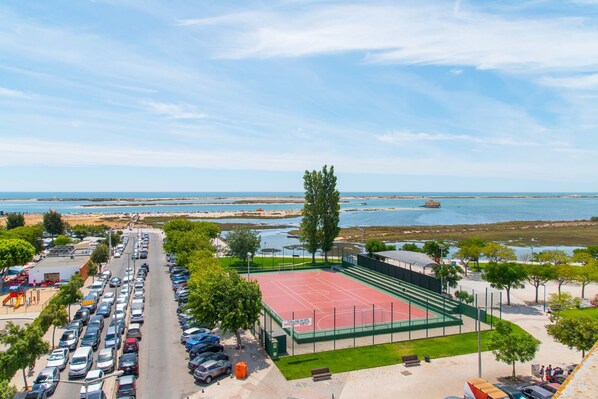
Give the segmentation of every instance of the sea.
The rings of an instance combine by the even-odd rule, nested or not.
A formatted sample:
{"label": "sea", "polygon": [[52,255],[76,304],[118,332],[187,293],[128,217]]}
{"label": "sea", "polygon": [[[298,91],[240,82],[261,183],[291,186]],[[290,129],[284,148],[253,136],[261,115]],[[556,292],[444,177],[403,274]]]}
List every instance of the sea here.
{"label": "sea", "polygon": [[[586,220],[598,215],[598,193],[573,192],[569,193],[557,192],[553,193],[507,192],[494,193],[486,192],[341,192],[341,227],[388,226],[400,225],[415,226],[494,223],[512,221],[553,221]],[[0,192],[0,212],[44,213],[51,209],[64,214],[117,213],[145,214],[150,213],[240,211],[301,209],[302,203],[292,203],[302,196],[303,192],[51,192]],[[270,241],[269,245],[286,245],[294,241],[286,236],[289,229],[299,226],[300,217],[279,219],[223,219],[224,222],[241,222],[267,225],[288,226],[281,229],[263,230],[262,240]],[[253,201],[270,197],[289,198],[292,202],[280,203],[242,203],[249,198]],[[441,203],[441,207],[436,209],[421,207],[428,198]]]}

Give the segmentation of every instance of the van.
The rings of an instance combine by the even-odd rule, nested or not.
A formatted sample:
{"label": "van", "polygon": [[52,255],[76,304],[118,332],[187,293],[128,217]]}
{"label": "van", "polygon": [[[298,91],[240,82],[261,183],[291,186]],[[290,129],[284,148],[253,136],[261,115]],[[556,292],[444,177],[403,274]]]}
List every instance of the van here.
{"label": "van", "polygon": [[79,347],[74,353],[70,362],[70,366],[68,375],[69,379],[85,377],[88,371],[92,368],[93,360],[93,351],[91,347],[83,346],[85,347]]}
{"label": "van", "polygon": [[550,392],[545,389],[538,386],[530,385],[532,386],[528,386],[521,389],[521,392],[529,398],[536,399],[549,399],[553,397],[553,393]]}

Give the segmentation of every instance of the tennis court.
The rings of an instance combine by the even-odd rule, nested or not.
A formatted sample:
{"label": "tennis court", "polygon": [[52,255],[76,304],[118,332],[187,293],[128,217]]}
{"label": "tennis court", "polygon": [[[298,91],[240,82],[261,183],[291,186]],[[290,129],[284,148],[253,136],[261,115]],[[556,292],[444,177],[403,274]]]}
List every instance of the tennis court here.
{"label": "tennis court", "polygon": [[381,324],[390,324],[407,320],[414,321],[432,319],[435,315],[386,293],[352,279],[340,273],[326,270],[308,271],[251,274],[251,280],[257,280],[262,290],[263,300],[269,308],[277,314],[281,320],[311,319],[309,325],[296,326],[295,331],[299,333],[303,332],[344,329]]}

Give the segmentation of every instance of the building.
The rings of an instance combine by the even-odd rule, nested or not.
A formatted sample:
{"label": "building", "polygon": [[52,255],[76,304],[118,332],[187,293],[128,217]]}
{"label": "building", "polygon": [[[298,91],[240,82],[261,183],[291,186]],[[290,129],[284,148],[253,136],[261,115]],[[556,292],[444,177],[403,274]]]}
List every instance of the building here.
{"label": "building", "polygon": [[89,254],[76,253],[76,251],[66,256],[49,256],[41,260],[29,270],[29,278],[28,282],[30,285],[37,284],[44,282],[68,281],[74,273],[79,273],[84,280],[88,277],[87,273],[90,263],[90,258]]}
{"label": "building", "polygon": [[598,398],[598,386],[597,381],[598,371],[598,341],[586,355],[581,363],[577,366],[573,372],[561,386],[557,392],[553,397],[555,399],[593,399]]}

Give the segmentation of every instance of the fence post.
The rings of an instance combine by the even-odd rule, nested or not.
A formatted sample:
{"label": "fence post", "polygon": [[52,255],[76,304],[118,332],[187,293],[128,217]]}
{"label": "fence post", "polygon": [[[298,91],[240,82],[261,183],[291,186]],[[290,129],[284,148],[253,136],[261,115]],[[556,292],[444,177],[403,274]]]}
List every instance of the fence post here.
{"label": "fence post", "polygon": [[428,338],[429,328],[428,329],[429,313],[428,314],[429,307],[428,309],[429,304],[429,300],[430,299],[426,298],[426,338]]}
{"label": "fence post", "polygon": [[353,347],[356,347],[355,331],[356,329],[356,307],[354,304],[353,315]]}
{"label": "fence post", "polygon": [[443,336],[445,336],[445,325],[446,307],[445,301],[446,299],[444,295],[443,294]]}
{"label": "fence post", "polygon": [[[292,333],[291,339],[292,343],[292,354],[294,357],[294,322],[291,327],[292,327],[291,333]],[[295,319],[294,314],[294,310],[292,313],[292,320],[294,320]]]}
{"label": "fence post", "polygon": [[411,300],[410,298],[408,303],[409,305],[409,324],[408,335],[408,339],[411,340]]}
{"label": "fence post", "polygon": [[391,302],[391,344],[393,341],[393,332],[394,322],[394,312],[393,308],[394,302]]}
{"label": "fence post", "polygon": [[502,291],[500,291],[499,294],[499,318],[502,319]]}
{"label": "fence post", "polygon": [[313,314],[313,321],[312,319],[313,327],[313,352],[316,353],[316,342],[315,338],[316,330],[316,311],[314,307]]}
{"label": "fence post", "polygon": [[459,328],[459,334],[463,333],[462,332],[462,313],[463,309],[462,308],[462,304],[463,303],[459,302],[459,315],[460,319]]}
{"label": "fence post", "polygon": [[493,293],[491,293],[491,300],[490,315],[491,315],[490,322],[490,326],[492,330],[493,328]]}
{"label": "fence post", "polygon": [[372,312],[373,310],[372,319],[372,345],[375,345],[375,304],[372,304]]}
{"label": "fence post", "polygon": [[336,307],[334,307],[333,312],[333,349],[336,350]]}

